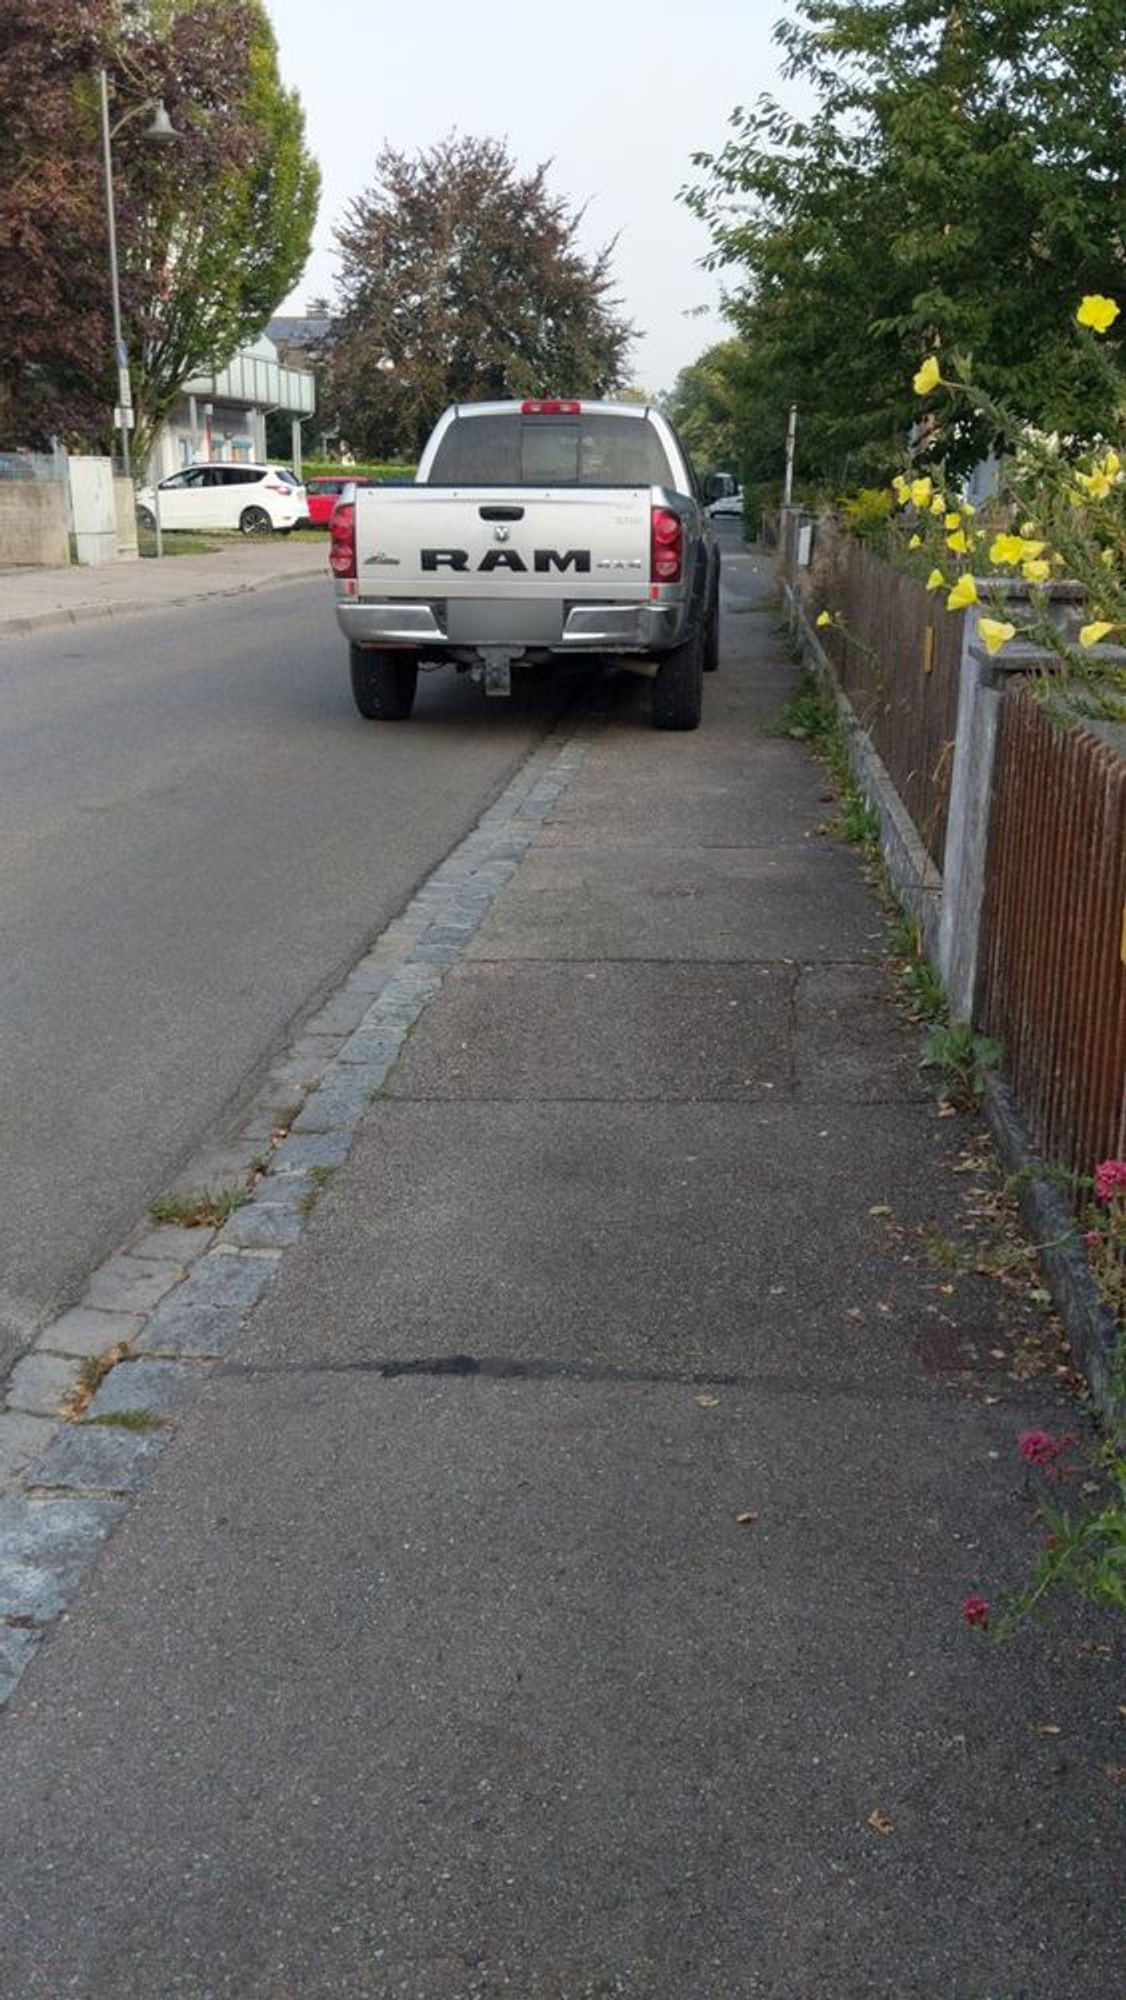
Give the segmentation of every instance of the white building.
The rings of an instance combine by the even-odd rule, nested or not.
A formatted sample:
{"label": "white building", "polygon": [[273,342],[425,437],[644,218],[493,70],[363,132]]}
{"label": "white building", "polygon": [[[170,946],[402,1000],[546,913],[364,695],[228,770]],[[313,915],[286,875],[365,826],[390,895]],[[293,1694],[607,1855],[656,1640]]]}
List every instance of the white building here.
{"label": "white building", "polygon": [[281,365],[275,343],[264,335],[240,349],[224,369],[212,374],[198,376],[186,382],[154,444],[150,467],[153,476],[162,478],[188,464],[201,460],[261,462],[267,458],[266,415],[279,411],[292,420],[295,470],[299,467],[301,455],[300,422],[315,411],[315,377],[308,370]]}

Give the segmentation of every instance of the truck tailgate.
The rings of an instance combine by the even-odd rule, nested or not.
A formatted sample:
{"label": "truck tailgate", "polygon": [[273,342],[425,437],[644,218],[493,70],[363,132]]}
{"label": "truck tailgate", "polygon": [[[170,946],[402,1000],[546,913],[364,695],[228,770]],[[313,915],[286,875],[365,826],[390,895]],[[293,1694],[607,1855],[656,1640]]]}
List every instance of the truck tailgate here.
{"label": "truck tailgate", "polygon": [[470,641],[485,634],[489,614],[470,607],[503,602],[523,605],[522,620],[530,629],[540,624],[533,607],[542,607],[542,630],[534,634],[550,641],[555,623],[548,607],[586,601],[635,601],[648,595],[650,567],[650,488],[494,489],[417,486],[385,490],[359,489],[356,495],[356,553],[359,598],[447,600],[451,637]]}

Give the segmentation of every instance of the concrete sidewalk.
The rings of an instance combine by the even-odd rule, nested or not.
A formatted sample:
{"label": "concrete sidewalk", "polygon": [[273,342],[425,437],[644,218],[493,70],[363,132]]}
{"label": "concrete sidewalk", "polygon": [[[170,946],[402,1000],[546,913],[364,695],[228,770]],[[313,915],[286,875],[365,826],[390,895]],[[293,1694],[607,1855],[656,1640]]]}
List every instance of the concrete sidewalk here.
{"label": "concrete sidewalk", "polygon": [[321,548],[309,542],[291,542],[281,536],[246,540],[232,538],[230,544],[211,553],[138,559],[90,567],[75,565],[59,569],[0,569],[0,639],[20,636],[41,628],[186,605],[207,597],[236,594],[316,575],[327,576],[327,537]]}
{"label": "concrete sidewalk", "polygon": [[934,1268],[922,1232],[959,1236],[989,1172],[975,1120],[939,1116],[881,960],[882,924],[856,855],[816,829],[831,812],[820,771],[794,744],[762,732],[794,683],[746,557],[728,569],[724,659],[697,736],[654,735],[643,688],[611,683],[548,822],[448,972],[279,1277],[180,1428],[68,1616],[29,1668],[4,1717],[0,1991],[9,2000],[191,1996],[700,2000],[1101,1998],[1115,1990],[1116,1695],[1106,1631],[1081,1607],[997,1650],[959,1623],[962,1597],[1023,1578],[1036,1547],[1014,1439],[1027,1426],[1075,1427],[1049,1375],[1021,1380],[1041,1324],[1018,1292]]}

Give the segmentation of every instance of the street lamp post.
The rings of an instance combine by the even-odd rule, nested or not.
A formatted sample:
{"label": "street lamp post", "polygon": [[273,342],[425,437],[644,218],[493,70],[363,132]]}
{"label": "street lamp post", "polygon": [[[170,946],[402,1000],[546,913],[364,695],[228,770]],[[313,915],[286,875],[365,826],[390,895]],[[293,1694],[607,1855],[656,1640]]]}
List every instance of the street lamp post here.
{"label": "street lamp post", "polygon": [[111,146],[112,138],[127,120],[146,110],[153,110],[153,119],[146,136],[155,143],[164,143],[177,137],[162,99],[149,100],[136,105],[111,129],[109,117],[109,79],[106,67],[99,70],[99,89],[108,247],[109,253],[115,366],[118,389],[117,419],[120,427],[123,468],[126,478],[132,477],[129,435],[133,420],[132,394],[127,349],[122,330]]}

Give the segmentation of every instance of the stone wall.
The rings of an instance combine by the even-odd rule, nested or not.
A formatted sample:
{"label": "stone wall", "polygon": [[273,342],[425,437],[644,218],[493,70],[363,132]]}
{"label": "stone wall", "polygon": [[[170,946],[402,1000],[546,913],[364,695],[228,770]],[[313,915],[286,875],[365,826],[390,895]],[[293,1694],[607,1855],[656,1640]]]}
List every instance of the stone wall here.
{"label": "stone wall", "polygon": [[0,481],[0,566],[59,566],[70,562],[65,493],[61,480],[16,479]]}

